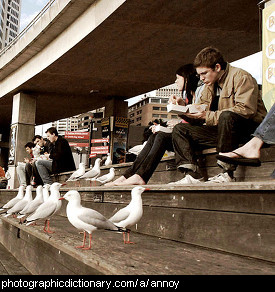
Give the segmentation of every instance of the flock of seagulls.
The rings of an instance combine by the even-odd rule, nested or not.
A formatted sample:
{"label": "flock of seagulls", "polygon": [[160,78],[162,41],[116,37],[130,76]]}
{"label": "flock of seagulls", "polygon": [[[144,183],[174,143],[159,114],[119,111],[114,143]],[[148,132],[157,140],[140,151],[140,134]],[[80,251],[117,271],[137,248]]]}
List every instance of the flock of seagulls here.
{"label": "flock of seagulls", "polygon": [[[69,190],[62,198],[60,194],[60,189],[64,184],[56,182],[51,185],[38,186],[36,189],[36,195],[34,199],[32,197],[32,186],[27,186],[25,191],[23,186],[19,187],[17,195],[0,208],[0,212],[4,217],[13,216],[20,219],[19,223],[29,225],[34,224],[36,221],[44,219],[45,221],[43,231],[49,234],[54,232],[50,228],[50,218],[60,210],[62,204],[62,200],[67,200],[66,214],[69,222],[77,229],[84,232],[82,246],[77,246],[77,248],[87,249],[91,249],[92,233],[96,230],[105,230],[123,233],[124,244],[131,243],[129,239],[130,227],[138,223],[141,218],[143,213],[142,200],[141,196],[144,191],[149,189],[139,186],[134,187],[131,191],[131,201],[127,206],[117,211],[118,212],[108,219],[103,215],[97,211],[90,208],[81,206],[81,197],[78,191],[74,190]],[[87,233],[89,234],[89,242],[88,246],[85,245]],[[126,241],[126,234],[128,234],[128,238]]]}
{"label": "flock of seagulls", "polygon": [[[72,173],[67,182],[72,181],[79,182],[79,187],[80,185],[80,180],[83,179],[89,181],[90,181],[90,187],[93,183],[93,185],[97,182],[98,182],[103,185],[113,180],[115,176],[115,169],[112,167],[110,168],[109,173],[100,176],[101,172],[100,165],[102,161],[99,157],[95,161],[94,165],[91,169],[86,172],[85,165],[84,163],[80,163],[78,169]],[[104,165],[107,166],[111,165],[112,163],[109,152],[108,155]]]}

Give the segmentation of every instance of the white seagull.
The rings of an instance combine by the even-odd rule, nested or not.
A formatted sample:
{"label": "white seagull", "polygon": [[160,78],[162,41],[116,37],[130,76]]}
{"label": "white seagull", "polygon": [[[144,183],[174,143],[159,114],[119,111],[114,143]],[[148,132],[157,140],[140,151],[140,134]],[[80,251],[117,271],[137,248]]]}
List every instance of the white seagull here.
{"label": "white seagull", "polygon": [[12,208],[16,203],[22,199],[23,199],[24,195],[24,191],[25,187],[24,186],[20,186],[18,192],[16,196],[10,200],[5,204],[1,207],[0,212],[2,211],[6,211],[8,209]]}
{"label": "white seagull", "polygon": [[115,176],[115,170],[112,166],[112,168],[110,168],[109,173],[106,174],[102,176],[96,178],[96,181],[101,182],[99,183],[103,184],[107,183],[113,180]]}
{"label": "white seagull", "polygon": [[143,186],[137,186],[132,189],[131,194],[131,200],[129,204],[125,207],[121,209],[116,213],[109,219],[112,222],[117,226],[121,227],[122,228],[127,228],[128,238],[127,242],[125,239],[125,232],[123,233],[124,243],[134,243],[129,241],[130,234],[130,230],[128,228],[136,224],[141,219],[143,212],[142,200],[141,195],[144,191],[150,190],[150,189],[142,187]]}
{"label": "white seagull", "polygon": [[43,195],[43,199],[44,203],[49,197],[49,194],[50,184],[47,184],[43,185],[43,191],[42,189]]}
{"label": "white seagull", "polygon": [[32,195],[32,189],[33,189],[31,185],[28,185],[26,188],[25,194],[23,198],[19,201],[11,208],[6,212],[7,214],[3,217],[7,217],[13,214],[20,212],[29,202],[33,200]]}
{"label": "white seagull", "polygon": [[[66,199],[68,202],[66,209],[67,216],[70,223],[75,227],[80,230],[84,231],[83,242],[82,246],[77,246],[77,248],[87,249],[91,249],[92,232],[99,229],[103,230],[120,231],[124,231],[124,230],[116,226],[110,221],[106,218],[100,213],[92,209],[81,206],[81,198],[79,192],[72,190],[68,192],[59,200]],[[85,248],[86,232],[89,233],[89,246]]]}
{"label": "white seagull", "polygon": [[76,171],[75,170],[67,181],[75,181],[79,179],[79,178],[85,174],[85,165],[82,161],[79,165],[79,167]]}
{"label": "white seagull", "polygon": [[95,163],[92,169],[87,172],[82,176],[81,175],[80,179],[90,180],[90,181],[94,180],[99,176],[101,172],[100,167],[101,159],[99,158],[98,157],[95,161]]}
{"label": "white seagull", "polygon": [[[44,228],[44,232],[49,233],[53,233],[50,229],[50,217],[54,215],[61,207],[61,201],[59,200],[60,196],[60,194],[59,190],[62,185],[61,183],[55,182],[50,187],[50,194],[49,198],[36,209],[34,213],[30,214],[26,219],[28,223],[26,224],[27,226],[33,223],[31,222],[41,219],[45,219],[46,217]],[[46,225],[47,223],[47,227],[46,229]]]}
{"label": "white seagull", "polygon": [[42,185],[38,185],[36,189],[36,197],[31,201],[20,211],[18,216],[16,217],[19,219],[24,217],[32,213],[44,202],[43,197],[43,189]]}
{"label": "white seagull", "polygon": [[109,152],[107,155],[107,158],[104,165],[107,166],[108,166],[112,164],[111,156]]}

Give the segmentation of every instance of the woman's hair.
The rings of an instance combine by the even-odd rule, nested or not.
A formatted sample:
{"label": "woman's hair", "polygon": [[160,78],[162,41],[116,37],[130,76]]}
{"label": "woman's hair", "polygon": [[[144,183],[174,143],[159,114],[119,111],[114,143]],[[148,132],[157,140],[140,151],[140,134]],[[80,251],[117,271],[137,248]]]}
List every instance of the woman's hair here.
{"label": "woman's hair", "polygon": [[[193,64],[186,64],[177,69],[176,74],[181,76],[184,77],[184,87],[188,101],[189,104],[192,103],[193,96],[192,92],[194,92],[196,91],[199,79],[199,77],[197,76],[195,68]],[[182,94],[183,96],[183,92],[182,90]]]}
{"label": "woman's hair", "polygon": [[210,46],[211,47],[207,47],[200,51],[195,58],[194,62],[194,66],[195,68],[200,67],[205,67],[213,69],[215,69],[216,64],[220,64],[222,70],[225,70],[226,68],[227,63],[219,50],[215,48]]}

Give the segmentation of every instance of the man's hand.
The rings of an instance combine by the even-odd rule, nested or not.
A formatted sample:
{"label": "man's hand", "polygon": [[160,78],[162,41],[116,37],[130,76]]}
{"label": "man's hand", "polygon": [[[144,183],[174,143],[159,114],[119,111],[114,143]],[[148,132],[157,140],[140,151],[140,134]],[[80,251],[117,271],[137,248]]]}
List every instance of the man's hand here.
{"label": "man's hand", "polygon": [[200,105],[195,105],[195,106],[198,111],[197,113],[185,113],[185,116],[192,119],[196,119],[205,120],[206,116],[206,111],[201,109]]}

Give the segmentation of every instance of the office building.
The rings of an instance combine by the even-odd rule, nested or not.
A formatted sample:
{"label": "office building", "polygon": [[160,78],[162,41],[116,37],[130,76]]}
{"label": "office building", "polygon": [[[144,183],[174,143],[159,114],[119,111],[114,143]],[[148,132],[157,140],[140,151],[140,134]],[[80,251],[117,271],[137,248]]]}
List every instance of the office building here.
{"label": "office building", "polygon": [[0,3],[0,49],[2,49],[18,35],[20,27],[20,26],[21,4],[22,0],[1,0]]}

